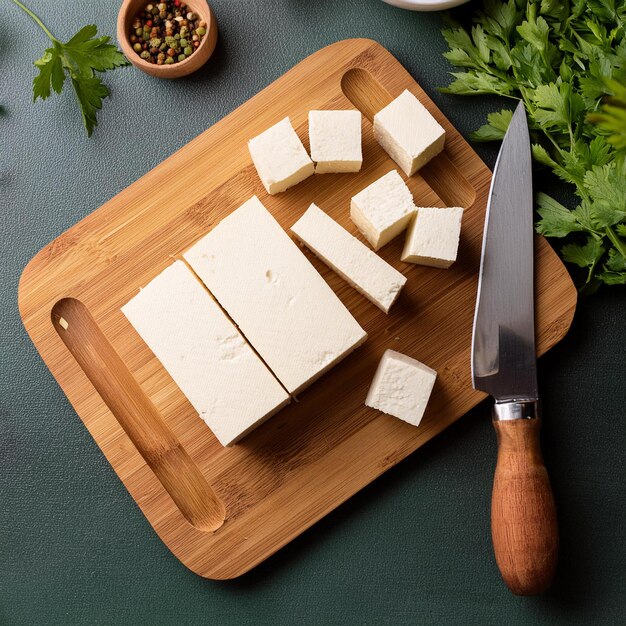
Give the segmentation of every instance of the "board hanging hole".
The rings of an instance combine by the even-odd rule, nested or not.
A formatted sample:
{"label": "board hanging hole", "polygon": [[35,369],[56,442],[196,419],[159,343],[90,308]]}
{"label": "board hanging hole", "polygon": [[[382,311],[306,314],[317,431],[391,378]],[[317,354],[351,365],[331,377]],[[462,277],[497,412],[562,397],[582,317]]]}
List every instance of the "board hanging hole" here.
{"label": "board hanging hole", "polygon": [[[187,452],[108,340],[84,304],[73,298],[64,298],[56,303],[52,310],[52,320],[57,333],[120,425],[187,521],[199,530],[213,532],[220,528],[224,522],[226,513],[224,504],[217,496]],[[71,332],[65,332],[71,327]]]}

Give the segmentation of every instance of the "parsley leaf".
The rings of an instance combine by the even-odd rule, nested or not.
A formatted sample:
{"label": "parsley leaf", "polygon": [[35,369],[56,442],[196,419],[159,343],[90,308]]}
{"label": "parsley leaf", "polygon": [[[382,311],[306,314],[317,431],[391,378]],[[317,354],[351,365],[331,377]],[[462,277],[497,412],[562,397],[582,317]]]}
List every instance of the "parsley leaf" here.
{"label": "parsley leaf", "polygon": [[589,238],[588,242],[584,245],[573,243],[567,244],[562,247],[562,252],[563,258],[567,261],[575,264],[582,268],[586,268],[594,265],[604,252],[602,245],[599,241],[593,238]]}
{"label": "parsley leaf", "polygon": [[471,138],[475,141],[489,141],[501,139],[503,138],[512,118],[513,112],[510,110],[504,109],[500,111],[491,113],[487,116],[488,123],[480,128],[471,135]]}
{"label": "parsley leaf", "polygon": [[12,0],[39,25],[52,42],[52,47],[47,49],[42,57],[34,63],[39,72],[33,81],[33,99],[47,99],[53,91],[61,93],[66,79],[69,75],[80,108],[87,135],[91,136],[97,123],[96,113],[102,106],[102,100],[111,94],[96,73],[111,70],[128,65],[128,61],[115,45],[109,43],[110,37],[97,37],[97,26],[89,25],[82,28],[66,43],[62,43],[54,37],[39,18],[18,0]]}
{"label": "parsley leaf", "polygon": [[94,128],[97,124],[96,113],[102,106],[102,100],[110,94],[109,90],[102,82],[99,76],[91,76],[93,77],[77,79],[72,76],[72,83],[80,106],[84,124],[87,131],[88,136],[91,136]]}
{"label": "parsley leaf", "polygon": [[599,112],[590,113],[587,117],[587,121],[596,124],[597,130],[606,136],[606,141],[613,146],[619,152],[626,156],[626,84],[623,85],[614,80],[604,80],[605,89],[612,91],[612,95],[604,100]]}
{"label": "parsley leaf", "polygon": [[606,284],[613,285],[626,284],[626,259],[613,247],[609,252],[607,260],[603,267],[603,271],[598,276],[599,279]]}
{"label": "parsley leaf", "polygon": [[57,93],[61,93],[65,77],[61,59],[57,47],[47,49],[43,57],[33,63],[38,67],[41,72],[33,79],[33,85],[34,101],[38,98],[44,100],[50,96],[51,88]]}
{"label": "parsley leaf", "polygon": [[83,76],[90,77],[96,71],[102,72],[126,65],[127,61],[123,54],[113,45],[108,43],[110,38],[105,36],[96,38],[97,26],[88,24],[79,31],[62,47],[66,57],[75,68],[77,73]]}
{"label": "parsley leaf", "polygon": [[537,231],[541,234],[552,237],[564,237],[573,232],[583,230],[583,226],[578,222],[574,213],[551,197],[544,193],[537,194],[538,212],[541,217],[537,224]]}
{"label": "parsley leaf", "polygon": [[[450,49],[443,55],[461,71],[452,73],[453,81],[441,91],[463,95],[491,94],[523,100],[531,129],[533,158],[541,166],[549,168],[557,177],[573,186],[579,203],[571,210],[546,194],[537,193],[537,231],[545,236],[571,239],[561,250],[563,260],[588,270],[583,292],[591,293],[601,284],[624,284],[626,270],[626,0],[484,0],[482,8],[476,11],[470,28],[449,20],[443,33]],[[502,140],[510,121],[511,111],[504,109],[487,115],[487,122],[471,135],[478,141]]]}

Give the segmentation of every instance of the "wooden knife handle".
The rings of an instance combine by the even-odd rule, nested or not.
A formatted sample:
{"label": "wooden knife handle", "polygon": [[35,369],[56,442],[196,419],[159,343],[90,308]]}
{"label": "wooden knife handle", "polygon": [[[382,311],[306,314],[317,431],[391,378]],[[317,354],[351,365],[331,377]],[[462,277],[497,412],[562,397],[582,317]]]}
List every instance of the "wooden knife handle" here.
{"label": "wooden knife handle", "polygon": [[498,441],[498,455],[492,495],[492,537],[496,560],[503,578],[509,589],[516,595],[535,595],[544,592],[551,584],[556,568],[559,539],[555,505],[548,474],[541,454],[539,437],[540,418],[493,421]]}

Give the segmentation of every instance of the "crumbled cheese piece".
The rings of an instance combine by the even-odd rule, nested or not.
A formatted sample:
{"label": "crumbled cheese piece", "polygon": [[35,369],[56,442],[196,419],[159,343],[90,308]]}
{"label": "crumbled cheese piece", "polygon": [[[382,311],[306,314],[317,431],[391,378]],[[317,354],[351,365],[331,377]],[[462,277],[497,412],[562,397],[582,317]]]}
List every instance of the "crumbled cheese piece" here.
{"label": "crumbled cheese piece", "polygon": [[408,225],[416,210],[411,192],[397,170],[392,170],[364,189],[352,198],[350,214],[352,220],[374,249],[378,250],[403,231]]}
{"label": "crumbled cheese piece", "polygon": [[314,165],[287,117],[248,142],[249,151],[260,178],[268,193],[273,194],[279,193],[300,182],[314,173]]}
{"label": "crumbled cheese piece", "polygon": [[408,176],[413,175],[417,170],[442,151],[445,143],[445,131],[430,113],[411,92],[405,90],[402,94],[374,116],[374,133],[377,140],[380,144]]}
{"label": "crumbled cheese piece", "polygon": [[290,393],[298,393],[366,340],[367,335],[299,248],[290,238],[258,199],[254,197],[218,223],[216,227],[184,254],[186,260],[231,317],[254,348]]}
{"label": "crumbled cheese piece", "polygon": [[461,207],[440,208],[418,207],[416,215],[408,230],[405,246],[401,257],[403,261],[418,264],[441,268],[448,268],[457,258],[463,212]]}
{"label": "crumbled cheese piece", "polygon": [[202,285],[182,261],[176,261],[155,278],[121,309],[124,314],[223,446],[231,445],[260,424],[289,402],[289,396]]}
{"label": "crumbled cheese piece", "polygon": [[313,203],[299,220],[291,228],[292,232],[323,261],[335,271],[351,285],[386,313],[397,298],[406,281],[406,277],[395,269],[348,232]]}
{"label": "crumbled cheese piece", "polygon": [[362,164],[361,129],[361,112],[354,110],[314,110],[309,112],[309,134],[311,158],[316,164],[316,173],[335,173],[358,172]]}
{"label": "crumbled cheese piece", "polygon": [[418,426],[423,416],[437,376],[436,371],[414,359],[392,350],[387,350],[382,357],[365,401],[366,405],[403,420],[413,425]]}

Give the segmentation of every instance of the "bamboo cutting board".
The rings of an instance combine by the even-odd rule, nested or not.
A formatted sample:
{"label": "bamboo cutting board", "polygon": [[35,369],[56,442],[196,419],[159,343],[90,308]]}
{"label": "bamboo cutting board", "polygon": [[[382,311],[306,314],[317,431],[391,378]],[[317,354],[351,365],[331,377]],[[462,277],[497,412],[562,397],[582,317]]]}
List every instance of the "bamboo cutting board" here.
{"label": "bamboo cutting board", "polygon": [[[392,55],[372,40],[357,39],[340,42],[318,51],[43,249],[24,270],[19,289],[19,305],[24,324],[39,352],[103,452],[160,537],[184,564],[201,576],[218,579],[235,577],[255,566],[469,410],[485,396],[471,389],[470,343],[483,222],[491,172]],[[119,308],[230,212],[256,193],[286,230],[313,201],[355,235],[349,216],[350,197],[395,166],[373,138],[371,117],[408,87],[448,131],[445,152],[407,181],[418,205],[466,207],[458,262],[446,271],[400,263],[402,236],[383,248],[380,255],[408,276],[407,286],[387,316],[309,254],[305,253],[369,334],[368,341],[277,415],[233,448],[223,449],[121,313]],[[283,194],[269,198],[258,179],[247,150],[247,141],[287,115],[308,148],[307,119],[309,109],[358,108],[363,114],[364,169],[358,174],[314,176]],[[366,392],[383,351],[393,348],[434,367],[440,373],[425,417],[419,429],[363,406]],[[571,323],[577,295],[563,265],[543,238],[536,238],[538,351],[542,354],[562,338]]]}

